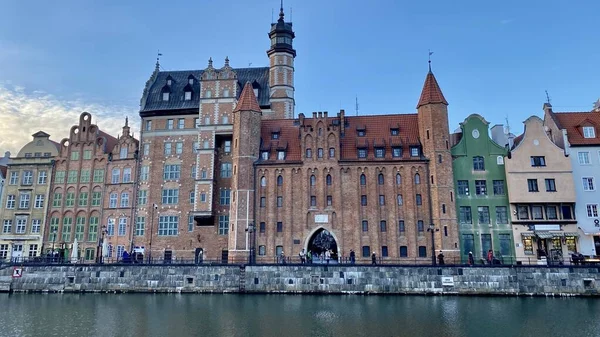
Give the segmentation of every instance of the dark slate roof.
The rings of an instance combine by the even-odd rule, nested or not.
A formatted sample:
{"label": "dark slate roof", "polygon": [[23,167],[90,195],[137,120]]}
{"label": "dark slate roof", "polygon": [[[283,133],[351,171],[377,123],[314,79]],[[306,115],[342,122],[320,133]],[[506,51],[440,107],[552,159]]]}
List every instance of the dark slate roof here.
{"label": "dark slate roof", "polygon": [[[154,81],[150,80],[144,91],[146,96],[142,98],[140,112],[163,110],[198,109],[199,105],[200,79],[204,70],[191,70],[187,71],[164,71],[158,72]],[[260,87],[258,100],[260,107],[267,107],[270,105],[269,98],[269,67],[259,67],[257,68],[243,68],[233,69],[238,78],[238,98],[242,91],[243,87],[246,82],[252,82],[256,81]],[[194,79],[192,99],[188,101],[184,100],[184,89],[188,84],[188,79],[189,75],[193,75]],[[169,101],[162,101],[162,89],[166,85],[168,75],[172,78],[171,92]]]}

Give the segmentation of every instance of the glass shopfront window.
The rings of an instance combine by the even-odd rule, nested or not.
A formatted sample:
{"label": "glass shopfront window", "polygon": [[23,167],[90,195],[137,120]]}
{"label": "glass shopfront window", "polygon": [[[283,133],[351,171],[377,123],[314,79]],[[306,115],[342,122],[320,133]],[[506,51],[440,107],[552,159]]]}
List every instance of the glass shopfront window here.
{"label": "glass shopfront window", "polygon": [[578,239],[574,236],[566,236],[565,238],[567,249],[568,251],[573,252],[577,252],[576,239]]}
{"label": "glass shopfront window", "polygon": [[522,240],[523,242],[524,254],[528,255],[532,255],[534,254],[533,247],[533,238],[531,237],[523,237]]}

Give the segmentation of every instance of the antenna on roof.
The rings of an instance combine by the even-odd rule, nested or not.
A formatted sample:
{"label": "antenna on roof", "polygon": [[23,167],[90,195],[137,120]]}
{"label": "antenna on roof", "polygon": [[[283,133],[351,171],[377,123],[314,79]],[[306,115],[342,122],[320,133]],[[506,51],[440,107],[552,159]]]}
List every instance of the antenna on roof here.
{"label": "antenna on roof", "polygon": [[272,7],[272,14],[271,23],[274,23],[274,10]]}
{"label": "antenna on roof", "polygon": [[546,97],[547,99],[547,103],[549,104],[551,103],[551,99],[550,98],[547,90],[545,90]]}
{"label": "antenna on roof", "polygon": [[505,127],[505,131],[504,129],[506,135],[510,134],[510,127],[508,117],[507,115],[505,118],[506,125]]}
{"label": "antenna on roof", "polygon": [[430,50],[428,50],[428,60],[429,72],[431,72],[431,55],[434,53]]}
{"label": "antenna on roof", "polygon": [[292,7],[290,7],[290,22],[292,22],[292,16],[293,14]]}
{"label": "antenna on roof", "polygon": [[156,66],[156,70],[158,70],[160,67],[160,56],[162,56],[162,53],[161,55],[160,50],[157,50]]}
{"label": "antenna on roof", "polygon": [[359,105],[357,95],[355,97],[355,106],[356,116],[360,115],[359,114]]}

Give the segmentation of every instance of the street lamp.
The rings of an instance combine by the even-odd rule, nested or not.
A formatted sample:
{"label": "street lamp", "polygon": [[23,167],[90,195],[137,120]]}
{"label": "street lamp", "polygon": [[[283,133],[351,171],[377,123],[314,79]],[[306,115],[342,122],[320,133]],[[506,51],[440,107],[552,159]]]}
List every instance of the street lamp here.
{"label": "street lamp", "polygon": [[97,263],[103,263],[103,253],[104,255],[103,249],[104,237],[106,232],[106,226],[104,225],[102,225],[101,230],[101,237],[99,241],[97,252]]}
{"label": "street lamp", "polygon": [[435,243],[434,232],[439,230],[440,229],[436,229],[434,224],[432,222],[427,230],[427,231],[431,233],[431,247],[432,261],[432,265],[436,265],[435,245]]}
{"label": "street lamp", "polygon": [[154,203],[151,212],[151,222],[150,237],[149,246],[148,259],[148,263],[151,263],[152,244],[153,236],[154,215],[154,211],[158,208],[158,205]]}
{"label": "street lamp", "polygon": [[246,230],[249,234],[250,245],[248,263],[251,265],[255,264],[255,225],[251,222],[246,229]]}

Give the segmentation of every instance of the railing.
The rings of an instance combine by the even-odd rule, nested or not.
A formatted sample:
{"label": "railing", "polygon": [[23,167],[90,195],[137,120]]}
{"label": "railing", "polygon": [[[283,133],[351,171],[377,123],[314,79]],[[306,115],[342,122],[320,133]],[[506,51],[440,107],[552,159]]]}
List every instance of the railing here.
{"label": "railing", "polygon": [[[503,257],[494,259],[491,263],[482,258],[475,259],[473,265],[458,257],[444,258],[443,263],[436,258],[436,265],[432,264],[431,258],[397,258],[377,257],[374,262],[372,258],[361,257],[353,259],[344,256],[337,259],[302,259],[298,256],[290,257],[271,257],[257,256],[254,261],[256,265],[280,265],[311,266],[342,265],[349,266],[353,265],[370,266],[395,266],[399,267],[410,266],[443,266],[482,267],[506,267],[539,266],[559,267],[588,266],[600,266],[600,259],[592,258],[580,258],[562,261],[555,261],[548,259],[539,259],[535,257],[525,258]],[[8,258],[0,261],[1,267],[20,265],[105,265],[130,265],[135,266],[154,265],[250,265],[248,257],[233,259],[207,259],[179,258],[166,259],[162,258],[139,258],[135,260],[130,258],[120,259],[105,257],[98,261],[94,259],[90,260],[83,258],[75,259],[59,257],[28,257]]]}

